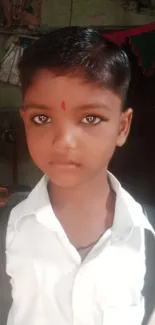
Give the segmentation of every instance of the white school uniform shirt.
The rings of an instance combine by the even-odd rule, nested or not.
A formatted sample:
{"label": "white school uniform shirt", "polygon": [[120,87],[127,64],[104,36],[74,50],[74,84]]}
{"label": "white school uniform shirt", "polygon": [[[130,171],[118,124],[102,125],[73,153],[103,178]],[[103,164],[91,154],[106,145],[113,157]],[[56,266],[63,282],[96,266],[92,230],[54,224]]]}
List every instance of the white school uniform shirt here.
{"label": "white school uniform shirt", "polygon": [[148,323],[148,325],[155,325],[155,309]]}
{"label": "white school uniform shirt", "polygon": [[8,225],[6,249],[7,259],[7,272],[11,277],[13,303],[9,315],[7,325],[127,325],[141,325],[144,313],[144,303],[141,292],[144,284],[145,266],[145,246],[144,229],[152,230],[150,225],[143,213],[141,207],[121,186],[114,176],[109,173],[110,182],[116,194],[116,202],[114,220],[112,228],[107,230],[82,263],[78,253],[71,243],[55,215],[50,202],[47,190],[48,178],[44,177],[25,200],[12,210]]}

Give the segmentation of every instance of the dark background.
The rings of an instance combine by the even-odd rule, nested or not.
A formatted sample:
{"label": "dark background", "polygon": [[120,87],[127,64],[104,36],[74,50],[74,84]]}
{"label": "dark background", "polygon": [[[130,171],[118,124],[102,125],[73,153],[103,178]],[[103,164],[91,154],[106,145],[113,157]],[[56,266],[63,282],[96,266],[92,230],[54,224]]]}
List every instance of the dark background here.
{"label": "dark background", "polygon": [[134,112],[133,120],[131,130],[127,143],[123,148],[117,150],[111,164],[110,169],[119,179],[123,184],[139,201],[153,205],[155,204],[155,71],[150,77],[146,77],[142,72],[142,68],[137,65],[137,59],[130,50],[128,44],[123,48],[128,52],[130,60],[132,73],[132,78],[127,101],[128,107],[132,107]]}

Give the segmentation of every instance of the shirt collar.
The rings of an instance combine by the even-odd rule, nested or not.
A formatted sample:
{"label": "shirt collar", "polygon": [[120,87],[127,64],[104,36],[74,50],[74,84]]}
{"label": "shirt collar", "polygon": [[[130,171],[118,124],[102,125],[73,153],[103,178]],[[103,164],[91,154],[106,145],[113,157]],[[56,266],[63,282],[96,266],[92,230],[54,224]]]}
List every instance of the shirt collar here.
{"label": "shirt collar", "polygon": [[[141,228],[151,230],[154,234],[154,231],[147,218],[144,214],[141,207],[132,197],[129,193],[124,190],[116,178],[109,172],[108,173],[109,180],[113,189],[116,194],[116,200],[115,209],[114,220],[112,228],[112,233],[116,236],[118,235],[122,239],[128,236],[133,228]],[[19,205],[19,207],[16,211],[16,226],[20,218],[34,214],[37,216],[38,221],[45,224],[49,226],[49,212],[52,217],[51,220],[51,228],[55,231],[59,223],[54,213],[49,199],[47,187],[48,181],[48,177],[45,175],[31,192],[28,197],[23,203],[21,209]]]}
{"label": "shirt collar", "polygon": [[[49,197],[47,188],[49,179],[45,174],[43,177],[35,187],[30,193],[27,198],[23,203],[21,208],[19,204],[19,210],[17,205],[16,218],[16,229],[20,226],[20,222],[22,218],[30,215],[35,215],[37,220],[49,228],[53,230],[56,230],[59,224],[59,222],[54,213]],[[49,220],[49,215],[51,216]]]}

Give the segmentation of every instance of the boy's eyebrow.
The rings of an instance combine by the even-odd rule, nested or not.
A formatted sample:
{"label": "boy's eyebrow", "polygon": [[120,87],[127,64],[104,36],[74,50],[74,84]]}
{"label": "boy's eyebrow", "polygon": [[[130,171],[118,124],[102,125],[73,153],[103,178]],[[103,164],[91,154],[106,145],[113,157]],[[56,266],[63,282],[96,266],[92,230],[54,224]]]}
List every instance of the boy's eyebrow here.
{"label": "boy's eyebrow", "polygon": [[111,108],[107,105],[103,103],[89,103],[87,104],[83,104],[75,107],[75,109],[79,109],[83,110],[90,109],[105,109],[109,111],[110,109]]}
{"label": "boy's eyebrow", "polygon": [[49,108],[49,107],[45,105],[42,105],[31,103],[27,104],[24,104],[23,110],[24,109],[35,109],[48,110]]}

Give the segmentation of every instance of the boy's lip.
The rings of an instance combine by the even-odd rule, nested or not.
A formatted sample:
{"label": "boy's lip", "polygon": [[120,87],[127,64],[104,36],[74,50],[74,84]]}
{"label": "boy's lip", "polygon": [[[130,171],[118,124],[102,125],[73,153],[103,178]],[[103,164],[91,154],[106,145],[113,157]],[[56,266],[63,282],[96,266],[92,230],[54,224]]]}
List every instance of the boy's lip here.
{"label": "boy's lip", "polygon": [[52,161],[49,163],[53,166],[63,168],[76,168],[81,166],[81,164],[75,161],[68,159],[70,160],[63,159],[60,159]]}

